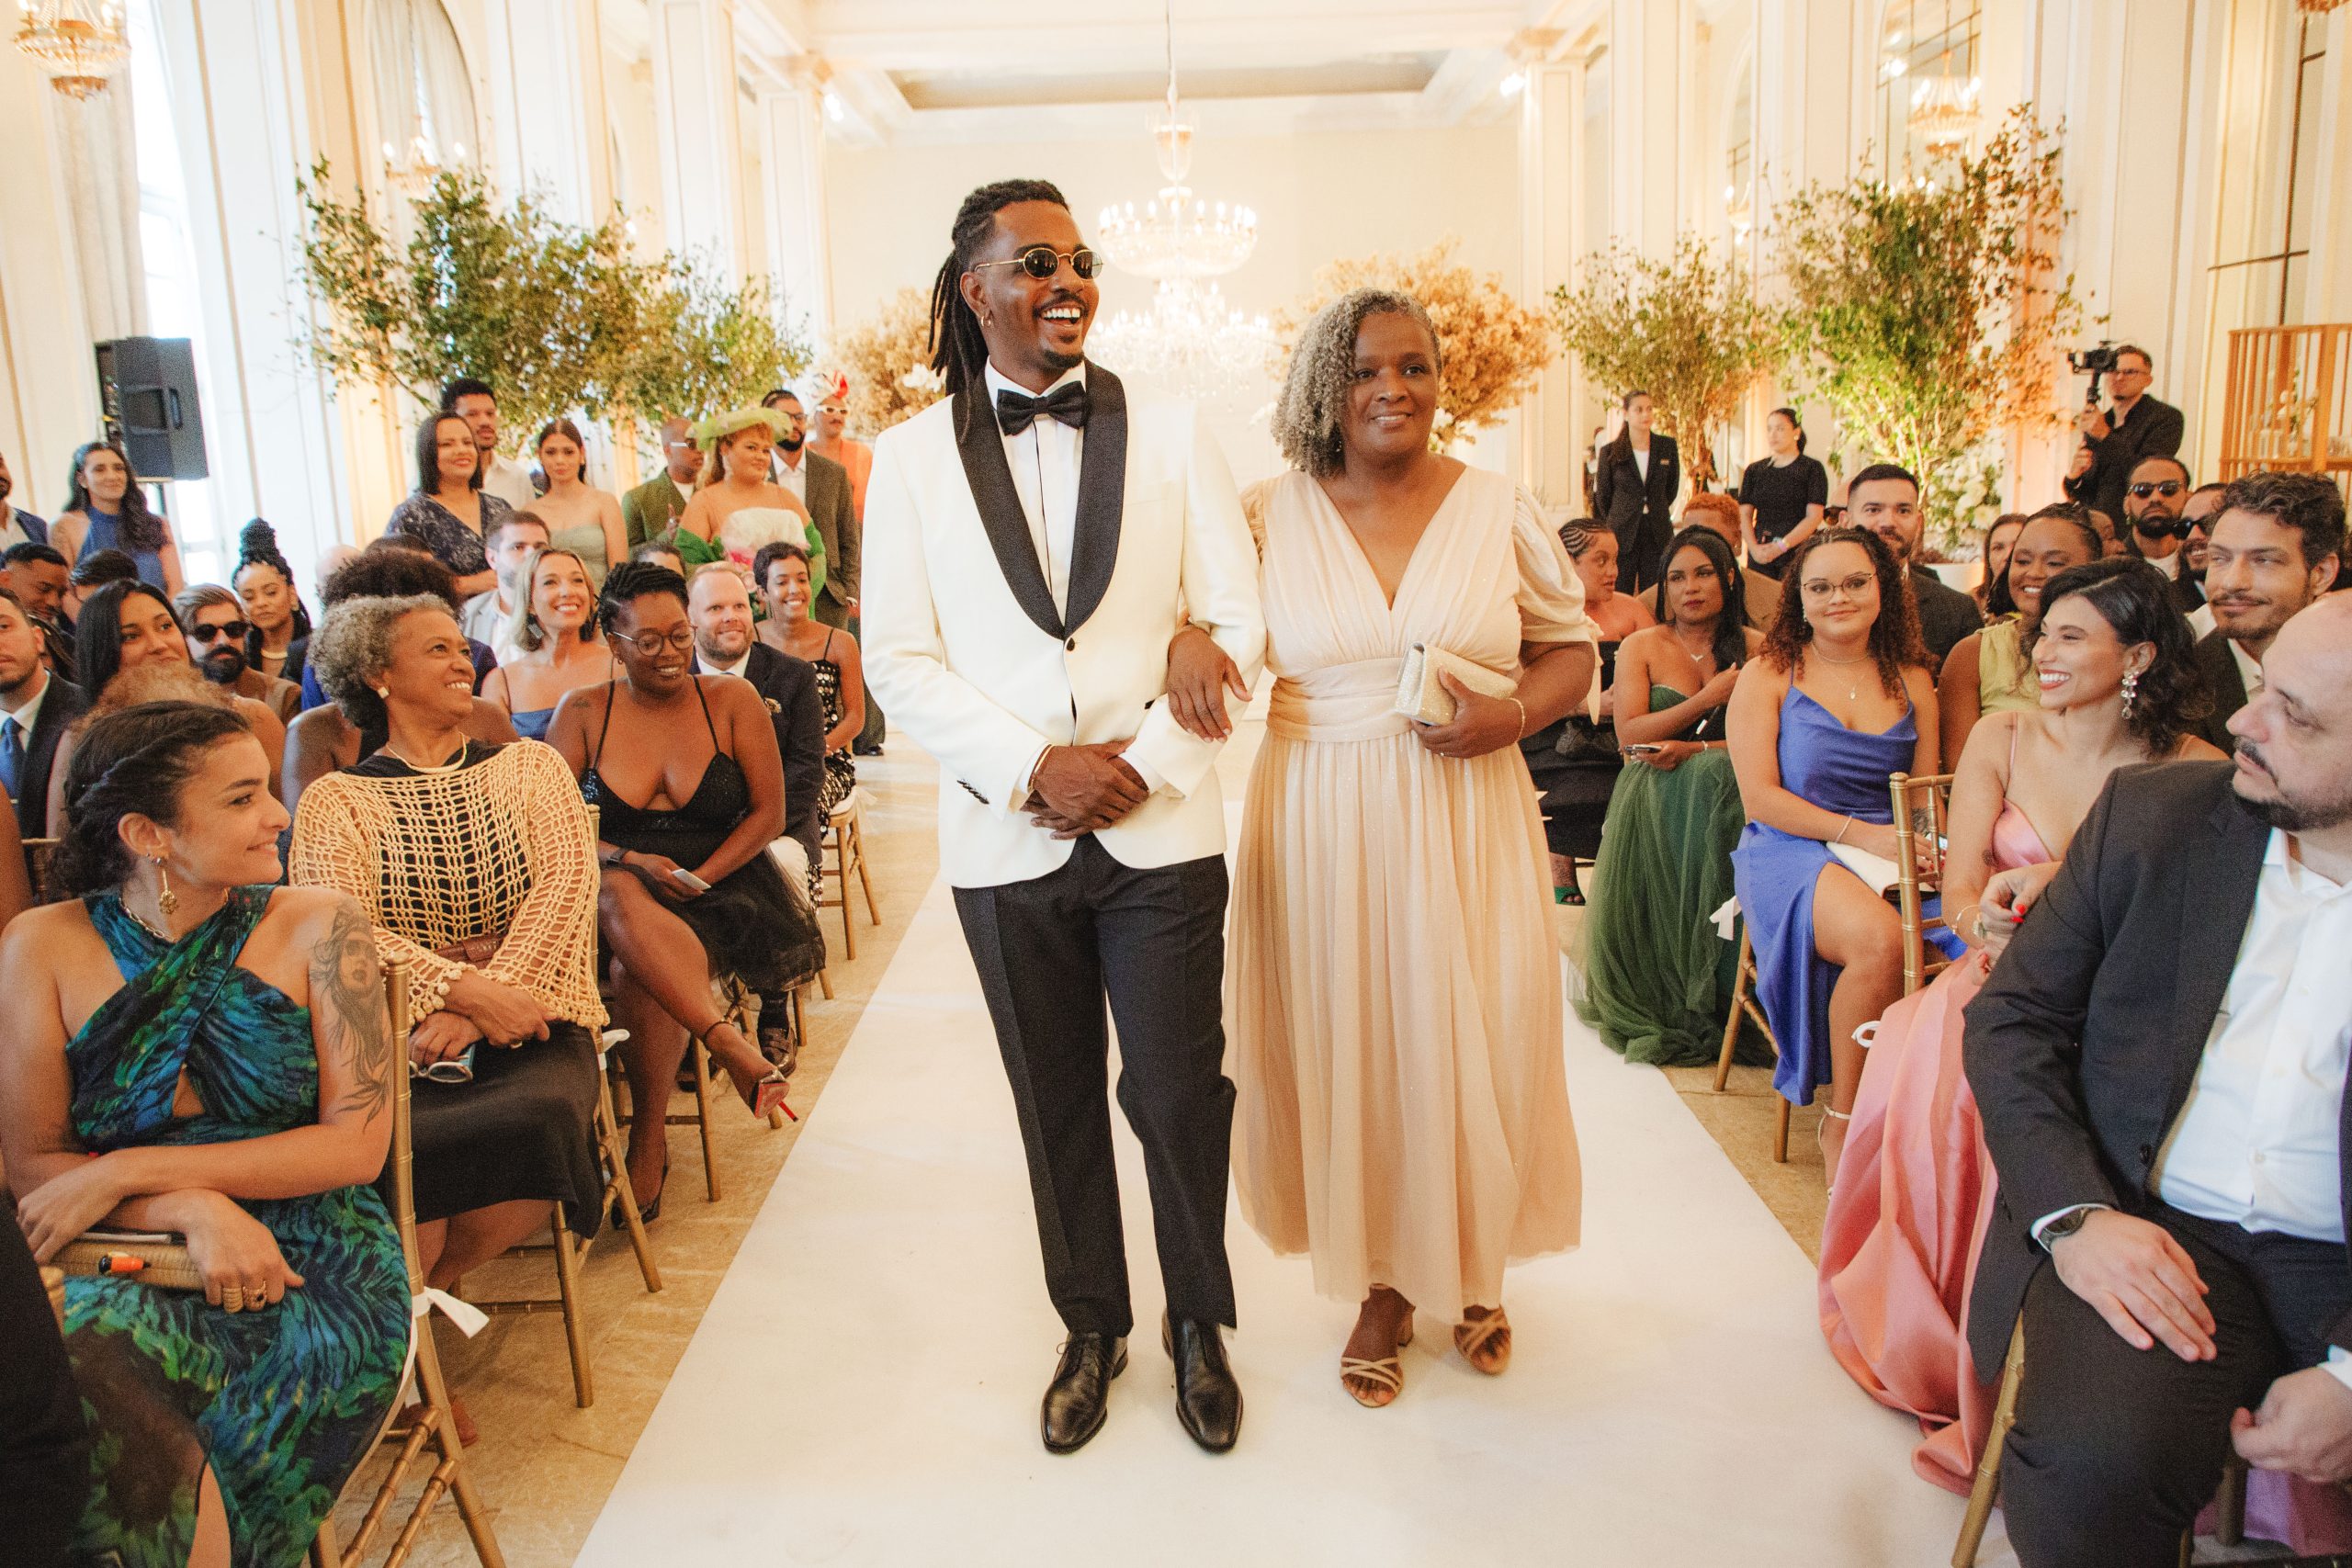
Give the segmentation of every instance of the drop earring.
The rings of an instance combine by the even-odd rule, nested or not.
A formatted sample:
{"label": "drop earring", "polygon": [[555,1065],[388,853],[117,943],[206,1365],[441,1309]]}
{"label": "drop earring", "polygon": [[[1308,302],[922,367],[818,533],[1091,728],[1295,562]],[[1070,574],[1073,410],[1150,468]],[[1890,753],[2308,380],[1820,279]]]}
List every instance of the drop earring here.
{"label": "drop earring", "polygon": [[2140,678],[2138,671],[2127,670],[2121,679],[2121,716],[2128,720],[2133,712],[2136,699],[2136,692]]}
{"label": "drop earring", "polygon": [[157,870],[159,884],[157,905],[159,911],[167,919],[174,914],[179,904],[178,897],[170,885],[164,859],[159,855],[151,858]]}

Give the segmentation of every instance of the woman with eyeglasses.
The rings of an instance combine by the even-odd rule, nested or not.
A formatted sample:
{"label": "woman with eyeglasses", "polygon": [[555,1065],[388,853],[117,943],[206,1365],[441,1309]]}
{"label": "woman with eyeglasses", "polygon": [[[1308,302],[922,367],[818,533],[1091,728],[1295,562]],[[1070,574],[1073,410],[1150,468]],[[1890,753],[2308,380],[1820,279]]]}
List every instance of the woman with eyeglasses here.
{"label": "woman with eyeglasses", "polygon": [[771,716],[755,689],[738,678],[695,675],[686,584],[675,571],[633,560],[608,574],[598,616],[620,668],[617,680],[571,693],[560,705],[548,739],[569,762],[583,797],[600,809],[600,926],[621,967],[613,1010],[631,1036],[622,1054],[638,1112],[629,1127],[629,1178],[646,1219],[657,1215],[668,1160],[663,1114],[691,1035],[706,1042],[756,1116],[781,1103],[786,1080],[712,998],[712,979],[723,976],[757,996],[786,994],[823,968],[824,946],[814,911],[795,898],[766,847],[785,831],[784,775]]}
{"label": "woman with eyeglasses", "polygon": [[1809,1104],[1825,1083],[1831,1092],[1819,1134],[1826,1179],[1833,1184],[1864,1059],[1854,1032],[1882,1015],[1902,992],[1901,923],[1882,894],[1898,852],[1889,789],[1890,773],[1934,774],[1939,753],[1935,685],[1904,570],[1881,540],[1866,529],[1822,529],[1792,555],[1778,620],[1735,684],[1726,716],[1729,749],[1748,822],[1733,858],[1735,887],[1755,951],[1758,993],[1779,1048],[1774,1088],[1796,1105]]}
{"label": "woman with eyeglasses", "polygon": [[547,1224],[557,1202],[572,1232],[592,1235],[599,1222],[603,1187],[594,1136],[597,1034],[606,1019],[596,986],[596,880],[585,812],[561,758],[533,740],[488,745],[469,738],[474,705],[469,645],[445,599],[425,595],[348,598],[333,606],[312,641],[320,681],[354,728],[386,735],[380,749],[304,789],[290,843],[289,882],[340,890],[357,903],[379,955],[406,962],[412,1028],[401,1053],[413,1082],[413,1178],[420,1257],[429,1286],[444,1290]]}
{"label": "woman with eyeglasses", "polygon": [[1973,728],[1984,715],[2005,712],[2028,713],[2039,710],[2041,696],[2028,653],[2038,632],[2044,585],[2062,571],[2104,558],[2105,543],[2078,503],[2058,502],[2030,515],[2010,546],[2001,577],[1985,597],[1988,613],[1997,618],[1955,644],[1939,673],[1939,756],[1958,760]]}

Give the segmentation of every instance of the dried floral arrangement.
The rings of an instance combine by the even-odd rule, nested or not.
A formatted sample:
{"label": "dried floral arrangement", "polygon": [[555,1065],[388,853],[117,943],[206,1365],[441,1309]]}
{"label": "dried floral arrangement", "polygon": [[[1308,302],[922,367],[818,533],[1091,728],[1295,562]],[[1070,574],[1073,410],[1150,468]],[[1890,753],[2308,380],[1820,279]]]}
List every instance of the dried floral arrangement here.
{"label": "dried floral arrangement", "polygon": [[928,290],[912,288],[902,289],[872,316],[839,337],[830,361],[848,379],[848,434],[865,441],[928,407],[944,394],[941,380],[930,368]]}

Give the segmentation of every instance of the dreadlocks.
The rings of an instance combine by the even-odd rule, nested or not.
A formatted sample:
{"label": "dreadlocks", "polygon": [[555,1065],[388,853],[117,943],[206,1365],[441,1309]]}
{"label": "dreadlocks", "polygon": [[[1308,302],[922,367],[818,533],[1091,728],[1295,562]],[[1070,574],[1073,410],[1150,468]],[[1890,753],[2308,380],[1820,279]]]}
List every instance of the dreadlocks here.
{"label": "dreadlocks", "polygon": [[1042,179],[1012,179],[988,184],[971,192],[961,203],[953,224],[951,254],[943,264],[934,285],[930,307],[932,369],[940,376],[949,397],[980,380],[989,355],[980,322],[961,294],[960,282],[994,231],[996,214],[1008,206],[1039,200],[1067,209],[1069,204],[1057,186]]}

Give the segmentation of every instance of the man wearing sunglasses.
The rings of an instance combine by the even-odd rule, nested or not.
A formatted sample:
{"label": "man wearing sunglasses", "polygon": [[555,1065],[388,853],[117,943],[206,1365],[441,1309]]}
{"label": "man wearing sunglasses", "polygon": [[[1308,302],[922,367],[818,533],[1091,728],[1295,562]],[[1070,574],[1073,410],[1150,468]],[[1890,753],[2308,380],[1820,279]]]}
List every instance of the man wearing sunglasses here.
{"label": "man wearing sunglasses", "polygon": [[300,687],[250,667],[244,649],[250,626],[237,594],[223,586],[190,583],[174,598],[174,609],[187,640],[191,660],[208,681],[267,705],[282,722],[289,722],[301,711]]}
{"label": "man wearing sunglasses", "polygon": [[2175,604],[2186,615],[2203,603],[2202,592],[2184,570],[2187,558],[2182,548],[2188,527],[2182,515],[2194,487],[2188,468],[2175,456],[2156,455],[2143,458],[2132,472],[2125,494],[2124,515],[2130,524],[2129,547],[2132,553],[2154,566],[2171,582]]}
{"label": "man wearing sunglasses", "polygon": [[2143,349],[2127,343],[2115,349],[2115,368],[2111,373],[2111,407],[2102,413],[2094,404],[2085,406],[2076,422],[2081,440],[2064,488],[2069,498],[2115,517],[2122,517],[2127,488],[2137,464],[2150,456],[2177,454],[2183,444],[2184,422],[2181,411],[2147,394],[2154,377],[2152,360]]}
{"label": "man wearing sunglasses", "polygon": [[1225,818],[1214,766],[1220,745],[1184,733],[1165,702],[1168,645],[1187,623],[1204,627],[1249,680],[1261,669],[1265,637],[1253,548],[1229,469],[1190,404],[1147,400],[1084,355],[1098,298],[1095,263],[1058,188],[1041,180],[984,186],[962,203],[933,296],[934,367],[950,396],[878,437],[867,495],[865,671],[899,728],[940,762],[939,855],[978,970],[1020,1116],[1049,1294],[1068,1333],[1042,1407],[1041,1436],[1050,1452],[1074,1451],[1100,1430],[1133,1325],[1108,1100],[1106,1006],[1120,1026],[1119,1101],[1142,1145],[1168,1314],[1159,1337],[1174,1359],[1178,1420],[1198,1444],[1220,1453],[1238,1440],[1242,1404],[1220,1335],[1237,1321],[1224,1237],[1233,1086],[1221,1070]]}

